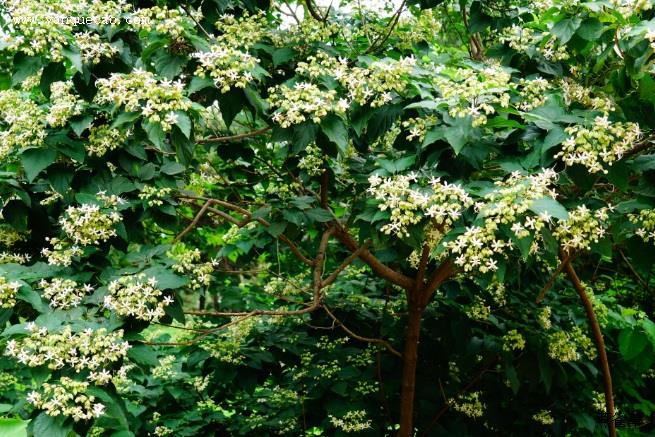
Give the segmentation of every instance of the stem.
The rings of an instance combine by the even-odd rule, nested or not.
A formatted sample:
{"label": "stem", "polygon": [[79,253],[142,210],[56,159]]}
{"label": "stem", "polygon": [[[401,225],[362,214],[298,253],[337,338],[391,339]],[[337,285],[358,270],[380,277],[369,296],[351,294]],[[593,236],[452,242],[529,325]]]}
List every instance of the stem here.
{"label": "stem", "polygon": [[575,289],[581,299],[586,312],[594,337],[599,356],[604,383],[606,407],[608,418],[609,437],[616,437],[616,428],[614,416],[614,407],[612,381],[606,350],[600,326],[595,315],[592,304],[587,295],[582,284],[570,262],[566,260],[565,270]]}
{"label": "stem", "polygon": [[400,429],[397,437],[409,437],[413,434],[414,410],[414,403],[416,379],[416,372],[418,356],[418,347],[420,336],[420,330],[422,314],[422,310],[418,302],[410,302],[409,315],[405,341],[405,348],[403,354],[403,367],[401,393],[400,408]]}

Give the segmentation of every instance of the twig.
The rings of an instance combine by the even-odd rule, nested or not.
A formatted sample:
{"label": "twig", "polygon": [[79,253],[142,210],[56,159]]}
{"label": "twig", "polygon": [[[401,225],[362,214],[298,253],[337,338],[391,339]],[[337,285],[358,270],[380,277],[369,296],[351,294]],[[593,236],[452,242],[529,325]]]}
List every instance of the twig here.
{"label": "twig", "polygon": [[398,357],[402,358],[401,353],[396,350],[389,342],[383,339],[375,338],[364,337],[359,335],[355,333],[347,327],[324,305],[321,306],[331,319],[338,325],[351,337],[357,340],[369,343],[379,344],[385,347],[389,352]]}
{"label": "twig", "polygon": [[343,261],[326,279],[322,281],[322,286],[326,287],[334,283],[340,273],[357,258],[358,258],[363,251],[366,250],[370,242],[368,241],[354,252]]}
{"label": "twig", "polygon": [[649,289],[650,288],[648,283],[644,280],[634,268],[621,249],[619,249],[619,253],[623,260],[625,262],[629,269],[635,277],[642,285],[644,288]]}
{"label": "twig", "polygon": [[253,131],[245,133],[228,136],[218,137],[212,137],[196,140],[196,143],[200,144],[213,143],[236,141],[264,134],[273,128],[269,127],[265,127],[260,129]]}

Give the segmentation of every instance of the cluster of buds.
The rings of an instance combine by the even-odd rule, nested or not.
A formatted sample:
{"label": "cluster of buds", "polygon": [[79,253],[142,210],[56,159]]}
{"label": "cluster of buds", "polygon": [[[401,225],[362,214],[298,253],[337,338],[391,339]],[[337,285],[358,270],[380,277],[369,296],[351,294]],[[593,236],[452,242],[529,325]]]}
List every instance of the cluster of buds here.
{"label": "cluster of buds", "polygon": [[79,381],[66,377],[61,377],[57,383],[44,383],[42,392],[32,391],[27,397],[27,401],[35,407],[43,410],[50,416],[56,417],[60,415],[72,417],[74,421],[88,420],[102,416],[105,410],[104,404],[97,402],[94,396],[86,393],[90,383],[83,381]]}
{"label": "cluster of buds", "polygon": [[18,291],[22,285],[20,282],[14,281],[8,281],[4,276],[0,276],[0,308],[11,308],[15,306],[16,302],[15,298]]}
{"label": "cluster of buds", "polygon": [[559,222],[553,233],[554,237],[560,241],[560,243],[565,250],[589,250],[591,243],[598,243],[601,238],[605,235],[609,208],[604,207],[594,211],[590,210],[584,205],[580,205],[576,209],[569,212],[568,219]]}
{"label": "cluster of buds", "polygon": [[299,82],[291,87],[284,85],[279,85],[269,89],[270,95],[268,101],[272,107],[277,109],[271,119],[284,128],[310,120],[316,123],[320,123],[322,118],[329,113],[343,114],[348,109],[349,103],[344,99],[337,100],[337,92],[334,90],[323,91],[316,85],[306,82]]}

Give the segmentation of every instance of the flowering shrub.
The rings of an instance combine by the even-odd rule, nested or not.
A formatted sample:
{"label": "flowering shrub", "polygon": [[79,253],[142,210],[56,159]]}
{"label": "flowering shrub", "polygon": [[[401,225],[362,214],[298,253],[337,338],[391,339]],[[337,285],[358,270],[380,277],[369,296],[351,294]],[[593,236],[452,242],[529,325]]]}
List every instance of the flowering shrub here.
{"label": "flowering shrub", "polygon": [[478,1],[334,2],[330,8],[315,0],[157,2],[80,0],[0,1],[0,345],[0,435],[54,436],[343,435],[605,435],[622,425],[595,414],[622,411],[645,419],[655,413],[653,290],[655,286],[655,168],[653,151],[654,28],[652,2],[642,0],[578,1]]}

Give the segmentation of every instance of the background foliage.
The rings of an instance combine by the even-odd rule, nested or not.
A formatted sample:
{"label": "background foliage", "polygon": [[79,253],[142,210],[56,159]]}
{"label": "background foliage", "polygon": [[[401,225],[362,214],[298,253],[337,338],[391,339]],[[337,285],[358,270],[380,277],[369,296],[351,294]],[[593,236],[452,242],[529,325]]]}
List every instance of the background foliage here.
{"label": "background foliage", "polygon": [[[655,24],[652,3],[646,0],[458,1],[408,1],[391,6],[349,1],[329,8],[312,3],[214,0],[179,2],[7,1],[0,6],[0,214],[0,316],[4,357],[0,363],[0,431],[6,436],[259,435],[395,435],[408,402],[400,402],[412,314],[422,320],[411,425],[418,435],[607,435],[603,379],[587,315],[573,284],[558,266],[574,265],[602,329],[612,373],[620,436],[652,433],[655,408],[655,324],[653,318],[655,215],[655,159],[652,153]],[[93,17],[93,22],[72,21],[69,17]]]}

